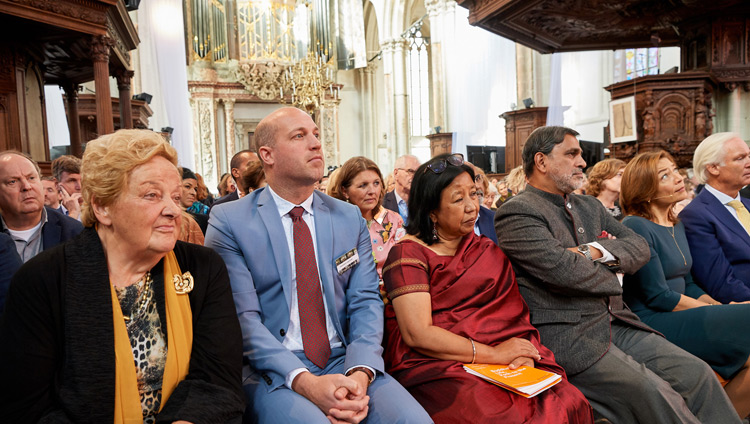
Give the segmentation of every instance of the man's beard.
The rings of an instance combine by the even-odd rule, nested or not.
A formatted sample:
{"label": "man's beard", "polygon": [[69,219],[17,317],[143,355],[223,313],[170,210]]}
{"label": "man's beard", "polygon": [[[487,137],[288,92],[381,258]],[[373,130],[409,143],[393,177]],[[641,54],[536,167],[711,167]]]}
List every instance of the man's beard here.
{"label": "man's beard", "polygon": [[574,179],[574,177],[572,174],[564,175],[553,171],[550,175],[556,186],[562,193],[569,194],[583,186],[583,178]]}

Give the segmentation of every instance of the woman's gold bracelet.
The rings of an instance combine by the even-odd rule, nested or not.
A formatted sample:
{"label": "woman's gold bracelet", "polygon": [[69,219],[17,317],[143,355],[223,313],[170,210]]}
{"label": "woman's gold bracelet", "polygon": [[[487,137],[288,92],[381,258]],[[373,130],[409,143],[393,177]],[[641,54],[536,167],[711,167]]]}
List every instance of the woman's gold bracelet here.
{"label": "woman's gold bracelet", "polygon": [[471,338],[469,338],[470,343],[471,341],[472,349],[473,352],[472,357],[471,364],[473,364],[475,363],[476,355],[476,348],[474,340]]}

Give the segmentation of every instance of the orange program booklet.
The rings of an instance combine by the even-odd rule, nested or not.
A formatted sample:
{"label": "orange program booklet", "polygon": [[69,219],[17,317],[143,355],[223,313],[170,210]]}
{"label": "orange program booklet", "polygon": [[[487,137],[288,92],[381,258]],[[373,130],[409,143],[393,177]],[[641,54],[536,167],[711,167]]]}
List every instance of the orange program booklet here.
{"label": "orange program booklet", "polygon": [[508,365],[482,364],[464,364],[464,369],[471,374],[477,376],[517,394],[527,398],[533,397],[555,385],[561,381],[561,376],[555,373],[527,366],[522,366],[514,370],[509,369]]}

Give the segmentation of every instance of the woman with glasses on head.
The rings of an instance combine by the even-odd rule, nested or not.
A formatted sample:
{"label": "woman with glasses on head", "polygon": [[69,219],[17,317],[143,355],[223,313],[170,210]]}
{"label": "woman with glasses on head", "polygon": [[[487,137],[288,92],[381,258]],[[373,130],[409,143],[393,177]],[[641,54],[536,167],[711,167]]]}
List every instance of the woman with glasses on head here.
{"label": "woman with glasses on head", "polygon": [[[555,363],[553,354],[540,343],[538,331],[530,324],[528,308],[521,298],[509,260],[491,240],[474,235],[474,225],[479,208],[473,169],[464,163],[460,155],[439,155],[418,168],[413,179],[409,208],[410,221],[405,238],[392,248],[383,270],[384,281],[390,303],[386,305],[385,358],[387,371],[412,393],[437,423],[474,422],[518,422],[589,423],[593,421],[591,409],[583,395],[566,380],[563,368]],[[525,398],[464,372],[463,363],[509,364],[513,370],[525,364],[560,374],[564,378],[559,384],[533,398]]]}
{"label": "woman with glasses on head", "polygon": [[663,151],[640,153],[626,166],[622,177],[621,204],[626,215],[623,224],[645,238],[649,245],[651,260],[633,275],[625,275],[623,298],[632,311],[640,317],[642,321],[661,333],[670,341],[690,353],[706,361],[727,382],[725,389],[740,417],[745,419],[750,413],[750,335],[744,327],[750,318],[750,304],[723,305],[706,294],[693,280],[691,275],[692,259],[683,224],[678,221],[673,209],[674,205],[688,196],[684,182],[671,155]]}
{"label": "woman with glasses on head", "polygon": [[[392,246],[404,236],[403,221],[398,213],[387,209],[382,206],[382,202],[385,191],[381,172],[376,164],[370,159],[360,156],[349,159],[338,171],[338,178],[332,180],[328,188],[331,196],[358,206],[367,223],[370,234],[372,249],[377,271],[382,282],[382,274],[383,264]],[[381,284],[381,294],[383,294],[382,283]]]}

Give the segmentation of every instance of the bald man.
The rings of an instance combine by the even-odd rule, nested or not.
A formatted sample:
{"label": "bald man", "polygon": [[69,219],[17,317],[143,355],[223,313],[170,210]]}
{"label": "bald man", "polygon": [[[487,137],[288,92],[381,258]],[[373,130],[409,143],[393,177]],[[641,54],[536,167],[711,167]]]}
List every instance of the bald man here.
{"label": "bald man", "polygon": [[334,199],[313,189],[325,171],[318,128],[308,114],[296,108],[282,108],[263,119],[255,131],[255,142],[266,176],[267,186],[256,190],[236,201],[223,204],[212,210],[205,242],[222,256],[228,268],[237,310],[243,332],[244,350],[249,366],[245,370],[244,388],[248,399],[246,422],[322,423],[339,422],[357,423],[367,418],[367,423],[431,423],[430,417],[409,393],[384,371],[382,355],[383,311],[367,225],[356,206]]}

